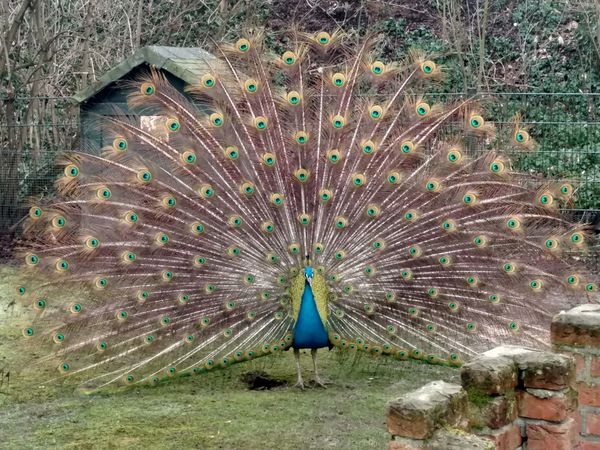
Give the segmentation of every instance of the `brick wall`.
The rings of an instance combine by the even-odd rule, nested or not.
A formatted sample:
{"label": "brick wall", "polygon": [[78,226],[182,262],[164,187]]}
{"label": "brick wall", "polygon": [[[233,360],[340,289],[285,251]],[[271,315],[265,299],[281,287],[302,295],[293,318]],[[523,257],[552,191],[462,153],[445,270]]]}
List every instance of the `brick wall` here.
{"label": "brick wall", "polygon": [[392,437],[389,450],[485,449],[514,450],[600,450],[600,305],[582,305],[554,317],[551,329],[553,352],[532,350],[509,346],[498,347],[475,358],[462,368],[460,385],[436,381],[388,403],[387,426]]}
{"label": "brick wall", "polygon": [[581,418],[579,431],[580,435],[579,450],[600,450],[600,305],[580,305],[568,311],[557,315],[553,320],[551,330],[552,343],[555,351],[570,355],[575,359],[576,367],[576,386],[578,393],[579,414]]}

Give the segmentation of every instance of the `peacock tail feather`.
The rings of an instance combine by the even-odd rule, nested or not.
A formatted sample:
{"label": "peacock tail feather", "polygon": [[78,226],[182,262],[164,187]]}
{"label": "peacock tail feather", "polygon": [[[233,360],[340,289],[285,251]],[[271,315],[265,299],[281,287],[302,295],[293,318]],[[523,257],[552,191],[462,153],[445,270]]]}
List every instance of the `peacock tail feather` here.
{"label": "peacock tail feather", "polygon": [[[331,345],[344,349],[456,365],[468,357],[501,342],[539,347],[547,345],[550,316],[569,305],[597,300],[597,285],[572,254],[586,251],[587,229],[560,216],[559,207],[570,202],[577,187],[570,183],[549,183],[511,169],[510,149],[535,149],[535,143],[517,116],[509,130],[496,130],[475,99],[461,99],[444,104],[430,103],[416,92],[443,76],[444,69],[420,52],[410,52],[403,61],[388,64],[375,58],[372,38],[355,45],[342,32],[309,34],[296,32],[290,34],[288,50],[277,56],[266,51],[260,33],[250,34],[233,44],[214,45],[217,58],[203,61],[207,72],[182,95],[156,70],[135,82],[129,106],[155,117],[152,125],[124,116],[103,117],[100,126],[109,133],[111,143],[98,154],[75,152],[64,156],[64,173],[57,185],[59,195],[46,205],[32,204],[23,256],[27,282],[17,292],[32,308],[31,321],[22,327],[28,343],[48,351],[38,362],[56,365],[64,375],[77,375],[94,389],[113,383],[153,382],[180,372],[199,373],[291,348],[305,282],[303,271],[308,256],[315,271],[312,288],[320,317],[326,327]],[[52,291],[82,290],[69,304],[57,300]]]}

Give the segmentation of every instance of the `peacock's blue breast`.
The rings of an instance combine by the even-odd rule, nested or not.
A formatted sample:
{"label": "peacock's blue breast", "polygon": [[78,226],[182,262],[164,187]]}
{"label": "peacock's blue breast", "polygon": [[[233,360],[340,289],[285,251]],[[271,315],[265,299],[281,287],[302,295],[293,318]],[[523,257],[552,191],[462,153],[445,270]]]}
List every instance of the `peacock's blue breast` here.
{"label": "peacock's blue breast", "polygon": [[320,348],[328,346],[329,342],[328,338],[328,334],[319,315],[315,301],[313,292],[310,285],[306,280],[301,302],[300,310],[294,330],[293,348]]}

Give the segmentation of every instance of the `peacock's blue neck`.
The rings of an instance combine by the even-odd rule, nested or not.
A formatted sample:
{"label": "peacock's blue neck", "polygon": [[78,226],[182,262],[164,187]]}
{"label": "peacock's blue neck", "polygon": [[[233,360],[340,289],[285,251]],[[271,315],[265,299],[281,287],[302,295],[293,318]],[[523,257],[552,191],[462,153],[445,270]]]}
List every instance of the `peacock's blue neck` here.
{"label": "peacock's blue neck", "polygon": [[294,348],[320,348],[328,346],[328,335],[319,315],[311,286],[306,279],[304,290],[302,296],[300,309],[297,321],[294,328],[293,345]]}

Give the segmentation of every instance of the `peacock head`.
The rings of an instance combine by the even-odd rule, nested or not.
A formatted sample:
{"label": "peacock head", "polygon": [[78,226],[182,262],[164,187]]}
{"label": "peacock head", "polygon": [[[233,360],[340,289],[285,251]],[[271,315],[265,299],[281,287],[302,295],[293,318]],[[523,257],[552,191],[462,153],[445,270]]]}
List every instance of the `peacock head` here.
{"label": "peacock head", "polygon": [[310,258],[307,254],[304,260],[306,260],[305,264],[304,273],[306,279],[310,282],[312,279],[314,275],[314,271],[310,264]]}

